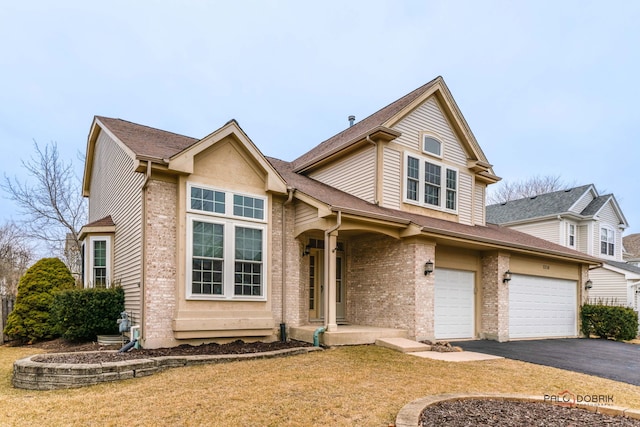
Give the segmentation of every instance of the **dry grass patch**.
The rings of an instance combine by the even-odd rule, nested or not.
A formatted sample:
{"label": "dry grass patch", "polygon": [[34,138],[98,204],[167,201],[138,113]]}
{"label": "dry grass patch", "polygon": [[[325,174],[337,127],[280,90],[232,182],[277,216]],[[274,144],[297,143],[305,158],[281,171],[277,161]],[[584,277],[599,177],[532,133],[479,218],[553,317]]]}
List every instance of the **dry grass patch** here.
{"label": "dry grass patch", "polygon": [[0,347],[0,425],[141,425],[294,426],[324,425],[339,426],[387,426],[393,422],[400,408],[410,401],[426,395],[456,392],[481,392],[520,393],[537,395],[554,394],[567,389],[576,394],[613,394],[615,405],[640,408],[640,387],[556,369],[510,360],[452,363],[420,358],[373,346],[347,347],[280,359],[259,360],[173,369],[149,377],[71,390],[40,392],[13,389],[10,385],[11,366],[14,360],[30,353],[26,350]]}

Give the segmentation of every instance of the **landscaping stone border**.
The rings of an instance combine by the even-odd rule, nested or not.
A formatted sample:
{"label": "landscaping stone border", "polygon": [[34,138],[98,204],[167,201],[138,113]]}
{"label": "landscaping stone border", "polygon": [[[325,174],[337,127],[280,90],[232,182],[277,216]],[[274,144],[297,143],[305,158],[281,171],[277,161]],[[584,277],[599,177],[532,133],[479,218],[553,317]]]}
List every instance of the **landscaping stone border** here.
{"label": "landscaping stone border", "polygon": [[318,347],[300,347],[257,353],[210,355],[170,356],[155,357],[91,364],[78,364],[35,362],[31,359],[42,354],[30,356],[16,361],[14,365],[12,384],[17,388],[33,390],[52,390],[82,387],[107,382],[148,376],[169,368],[240,361],[281,357],[308,353],[314,351],[322,350]]}
{"label": "landscaping stone border", "polygon": [[[415,400],[406,405],[401,409],[396,418],[395,427],[418,427],[420,424],[420,417],[422,413],[427,407],[441,402],[474,399],[484,399],[503,400],[521,402],[534,402],[555,405],[562,405],[558,402],[545,401],[544,397],[535,395],[505,394],[494,394],[470,393],[468,394],[445,394],[429,396]],[[600,406],[582,403],[575,403],[574,407],[608,415],[615,416],[621,416],[632,419],[640,419],[640,410],[629,408],[614,406]]]}

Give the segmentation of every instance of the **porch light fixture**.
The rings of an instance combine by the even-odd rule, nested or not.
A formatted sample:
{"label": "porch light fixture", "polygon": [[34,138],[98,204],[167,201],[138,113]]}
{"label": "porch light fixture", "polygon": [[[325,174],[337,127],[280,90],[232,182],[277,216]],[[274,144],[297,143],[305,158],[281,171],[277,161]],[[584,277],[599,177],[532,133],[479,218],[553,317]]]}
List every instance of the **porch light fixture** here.
{"label": "porch light fixture", "polygon": [[302,255],[303,257],[308,255],[310,254],[310,250],[311,246],[310,245],[306,245],[303,251]]}
{"label": "porch light fixture", "polygon": [[425,276],[428,275],[433,272],[434,268],[434,263],[430,260],[426,262],[424,268],[424,272]]}
{"label": "porch light fixture", "polygon": [[512,274],[508,269],[504,274],[503,279],[503,283],[507,283],[511,280],[512,276]]}
{"label": "porch light fixture", "polygon": [[593,286],[593,282],[591,280],[587,280],[585,283],[585,290],[588,290],[592,288]]}

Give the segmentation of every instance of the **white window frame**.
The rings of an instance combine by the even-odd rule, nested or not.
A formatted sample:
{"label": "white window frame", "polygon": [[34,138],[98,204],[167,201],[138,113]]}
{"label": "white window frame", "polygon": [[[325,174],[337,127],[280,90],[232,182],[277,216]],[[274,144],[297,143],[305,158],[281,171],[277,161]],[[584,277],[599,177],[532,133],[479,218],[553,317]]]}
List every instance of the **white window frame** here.
{"label": "white window frame", "polygon": [[[444,145],[441,138],[432,133],[426,132],[421,133],[421,151],[427,155],[436,157],[443,160],[444,154]],[[434,153],[425,149],[425,140],[428,138],[434,140],[440,144],[440,154]]]}
{"label": "white window frame", "polygon": [[[614,228],[610,226],[606,225],[601,225],[600,227],[599,246],[598,253],[602,256],[606,257],[615,258],[616,252],[616,233]],[[603,231],[606,232],[606,239],[607,249],[605,254],[602,251],[603,235]],[[612,254],[609,254],[609,245],[613,245],[611,247]]]}
{"label": "white window frame", "polygon": [[85,273],[84,283],[86,288],[94,288],[95,284],[94,267],[95,267],[94,250],[94,243],[100,241],[106,242],[105,248],[106,252],[106,268],[105,287],[110,287],[111,283],[111,256],[112,236],[90,236],[88,240],[89,244],[84,247],[89,252],[85,256],[88,264]]}
{"label": "white window frame", "polygon": [[[195,183],[187,183],[186,265],[186,276],[185,291],[187,300],[255,301],[266,301],[268,292],[268,254],[267,250],[268,232],[267,218],[269,210],[267,197],[217,188],[213,188],[208,186]],[[223,254],[223,283],[222,294],[205,294],[193,293],[192,285],[193,271],[193,222],[201,222],[224,225]],[[235,230],[239,227],[256,229],[262,231],[262,242],[261,295],[257,296],[247,295],[235,295]],[[191,187],[196,187],[225,193],[225,214],[191,209]],[[261,219],[233,215],[233,195],[239,195],[262,200],[264,209],[263,218]]]}
{"label": "white window frame", "polygon": [[[404,152],[403,181],[402,189],[404,202],[410,204],[451,213],[457,213],[459,205],[460,177],[459,169],[423,156],[418,155],[408,152]],[[435,165],[440,167],[440,192],[438,205],[429,204],[424,201],[425,193],[425,162]],[[418,160],[419,165],[418,172],[417,201],[407,197],[408,164],[410,157]],[[455,209],[450,209],[446,207],[447,196],[447,169],[456,173],[455,205]]]}
{"label": "white window frame", "polygon": [[[187,185],[187,212],[213,216],[234,218],[242,220],[266,223],[268,215],[268,201],[267,197],[263,196],[213,187],[189,182]],[[194,187],[218,192],[225,193],[225,212],[223,213],[210,212],[191,208],[191,189]],[[259,218],[247,217],[239,215],[234,215],[234,195],[263,200],[263,218]]]}
{"label": "white window frame", "polygon": [[[567,246],[573,248],[575,248],[577,244],[576,235],[577,226],[575,224],[569,223],[567,225]],[[572,239],[573,237],[573,241],[572,243]]]}

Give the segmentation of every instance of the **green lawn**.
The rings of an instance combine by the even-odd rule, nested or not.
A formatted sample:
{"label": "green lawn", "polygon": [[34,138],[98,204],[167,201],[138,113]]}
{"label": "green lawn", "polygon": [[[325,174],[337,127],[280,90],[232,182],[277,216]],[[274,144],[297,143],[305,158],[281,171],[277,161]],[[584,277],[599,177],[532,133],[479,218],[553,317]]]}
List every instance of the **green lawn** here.
{"label": "green lawn", "polygon": [[424,359],[373,346],[346,347],[285,358],[171,369],[153,376],[77,389],[57,391],[31,391],[15,389],[10,385],[12,364],[16,359],[39,352],[36,348],[13,348],[2,346],[0,350],[0,425],[22,426],[79,425],[112,426],[135,425],[296,426],[388,426],[393,423],[400,408],[414,399],[433,394],[475,392],[515,393],[536,395],[553,394],[568,390],[575,394],[598,394],[613,395],[615,405],[640,408],[640,387],[570,372],[510,360],[452,363]]}

